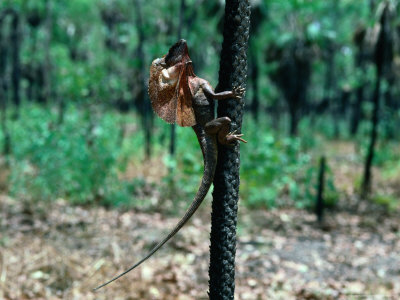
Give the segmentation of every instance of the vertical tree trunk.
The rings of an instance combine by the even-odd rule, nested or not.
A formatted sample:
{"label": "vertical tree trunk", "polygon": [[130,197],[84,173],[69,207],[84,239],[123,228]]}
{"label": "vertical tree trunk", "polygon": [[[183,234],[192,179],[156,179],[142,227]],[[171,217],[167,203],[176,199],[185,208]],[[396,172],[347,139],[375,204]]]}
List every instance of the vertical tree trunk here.
{"label": "vertical tree trunk", "polygon": [[392,80],[388,80],[388,86],[384,94],[385,109],[386,111],[384,118],[387,118],[388,122],[385,122],[385,129],[386,137],[389,139],[394,139],[396,136],[395,127],[396,113],[395,100],[393,96],[393,91],[394,83]]}
{"label": "vertical tree trunk", "polygon": [[19,24],[20,24],[19,20],[19,16],[17,12],[13,12],[13,18],[11,26],[11,31],[10,42],[12,49],[12,72],[11,76],[12,82],[12,92],[14,105],[16,106],[15,116],[17,119],[19,115],[20,97],[20,43]]}
{"label": "vertical tree trunk", "polygon": [[[232,147],[218,146],[218,161],[214,179],[214,185],[212,209],[212,219],[209,276],[209,296],[211,300],[234,299],[235,277],[236,228],[239,191],[239,168],[240,162],[239,143]],[[219,83],[216,89],[218,91],[230,90],[234,87],[245,87],[247,72],[247,53],[250,19],[250,4],[248,0],[227,0],[225,9],[224,36],[221,55],[219,75]],[[232,119],[232,129],[240,133],[244,102],[231,99],[218,103],[218,117],[226,116]]]}
{"label": "vertical tree trunk", "polygon": [[[185,9],[186,7],[185,0],[181,0],[180,3],[179,17],[179,21],[177,33],[177,38],[178,40],[182,38],[182,32],[184,24],[184,19]],[[176,141],[176,124],[174,123],[172,124],[171,125],[171,131],[169,152],[172,157],[175,155]]]}
{"label": "vertical tree trunk", "polygon": [[377,140],[379,116],[380,98],[380,90],[382,77],[387,74],[389,67],[392,62],[393,58],[392,46],[393,41],[391,36],[392,32],[389,8],[389,3],[387,2],[382,12],[380,19],[381,28],[380,31],[375,49],[374,57],[376,66],[376,81],[373,99],[374,109],[373,107],[372,124],[372,128],[369,147],[365,163],[362,190],[362,196],[366,197],[369,193],[371,188],[371,168],[374,156],[376,140]]}
{"label": "vertical tree trunk", "polygon": [[146,77],[147,71],[145,65],[145,56],[143,47],[145,39],[143,28],[143,20],[141,8],[142,4],[141,0],[134,0],[136,16],[136,28],[138,32],[139,39],[138,40],[138,45],[136,51],[137,58],[140,64],[139,69],[139,73],[141,88],[140,92],[138,94],[139,100],[141,103],[142,125],[144,131],[145,139],[145,156],[148,160],[151,156],[151,141],[153,122],[153,115],[151,111],[150,102],[148,98],[147,91],[147,82]]}
{"label": "vertical tree trunk", "polygon": [[51,86],[52,88],[51,79],[51,67],[50,50],[52,30],[52,1],[50,0],[46,0],[46,19],[45,23],[46,33],[46,37],[44,45],[45,56],[44,67],[44,90],[43,94],[44,98],[44,102],[49,102],[49,100],[51,96]]}
{"label": "vertical tree trunk", "polygon": [[289,132],[292,137],[297,136],[298,130],[298,124],[299,118],[298,113],[299,115],[297,104],[295,103],[299,100],[294,99],[289,104],[289,108],[290,124],[290,128]]}
{"label": "vertical tree trunk", "polygon": [[64,120],[65,110],[65,104],[64,97],[60,96],[62,97],[58,97],[58,113],[57,124],[59,125],[63,124]]}
{"label": "vertical tree trunk", "polygon": [[326,161],[325,156],[322,156],[320,160],[319,172],[318,183],[318,187],[316,205],[315,210],[317,217],[318,223],[322,223],[323,219],[324,209],[324,193],[325,177]]}
{"label": "vertical tree trunk", "polygon": [[351,121],[350,132],[353,136],[357,134],[359,124],[362,118],[362,106],[364,98],[364,92],[365,86],[366,85],[362,84],[356,89],[356,101],[353,107]]}
{"label": "vertical tree trunk", "polygon": [[367,155],[364,167],[364,172],[362,188],[362,195],[363,197],[367,196],[370,191],[371,187],[371,168],[374,156],[378,130],[378,121],[380,101],[380,95],[381,75],[378,71],[373,97],[373,102],[374,108],[373,106],[372,123],[372,127]]}
{"label": "vertical tree trunk", "polygon": [[249,52],[250,56],[251,70],[250,74],[251,78],[252,88],[252,95],[251,110],[253,117],[256,122],[258,122],[259,112],[259,107],[258,86],[259,68],[258,64],[256,51],[252,48]]}
{"label": "vertical tree trunk", "polygon": [[1,130],[3,134],[4,141],[2,147],[1,152],[3,155],[7,155],[10,153],[11,149],[10,134],[7,125],[7,95],[5,91],[5,77],[7,53],[6,52],[6,43],[5,38],[3,34],[3,26],[4,22],[5,14],[0,16],[0,102],[1,108],[0,106],[1,111],[0,122]]}

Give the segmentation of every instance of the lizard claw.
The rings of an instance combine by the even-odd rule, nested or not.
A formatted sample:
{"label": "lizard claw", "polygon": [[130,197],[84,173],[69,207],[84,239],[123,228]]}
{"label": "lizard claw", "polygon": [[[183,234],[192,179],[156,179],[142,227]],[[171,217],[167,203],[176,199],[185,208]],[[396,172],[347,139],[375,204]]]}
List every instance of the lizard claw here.
{"label": "lizard claw", "polygon": [[236,130],[230,132],[226,135],[229,136],[227,135],[232,135],[236,133],[238,131]]}
{"label": "lizard claw", "polygon": [[238,100],[240,100],[243,96],[245,92],[245,88],[244,88],[240,86],[236,87],[234,87],[232,91],[233,95],[234,98]]}
{"label": "lizard claw", "polygon": [[247,141],[241,138],[244,135],[242,134],[236,134],[234,133],[238,130],[236,130],[232,132],[227,134],[226,139],[226,141],[230,144],[231,144],[236,141],[240,141],[244,143],[247,143]]}

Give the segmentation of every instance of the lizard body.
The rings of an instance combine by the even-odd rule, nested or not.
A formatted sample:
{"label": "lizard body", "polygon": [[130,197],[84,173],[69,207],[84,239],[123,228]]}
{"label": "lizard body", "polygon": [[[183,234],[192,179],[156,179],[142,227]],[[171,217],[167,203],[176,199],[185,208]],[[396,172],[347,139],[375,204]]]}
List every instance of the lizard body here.
{"label": "lizard body", "polygon": [[214,112],[214,99],[219,100],[231,98],[240,99],[244,89],[236,88],[232,91],[226,91],[216,94],[209,83],[205,80],[196,76],[193,71],[192,65],[188,53],[187,45],[185,40],[180,40],[170,48],[168,54],[153,61],[150,71],[149,88],[149,93],[153,109],[159,117],[169,123],[176,123],[181,126],[191,126],[197,137],[202,151],[204,162],[204,171],[200,186],[190,206],[184,215],[170,233],[155,246],[150,251],[147,255],[127,270],[95,289],[96,290],[116,280],[134,269],[148,259],[156,252],[183,227],[198,208],[204,199],[213,181],[217,160],[217,141],[224,145],[229,145],[237,141],[247,142],[241,138],[242,134],[229,133],[231,119],[224,117],[215,119]]}

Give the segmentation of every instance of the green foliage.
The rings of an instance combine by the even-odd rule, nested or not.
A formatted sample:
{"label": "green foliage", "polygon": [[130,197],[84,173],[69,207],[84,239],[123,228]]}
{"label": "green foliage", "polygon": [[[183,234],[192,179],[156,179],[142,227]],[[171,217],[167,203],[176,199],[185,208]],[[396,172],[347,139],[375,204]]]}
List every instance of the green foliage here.
{"label": "green foliage", "polygon": [[389,211],[396,211],[400,206],[400,202],[398,198],[394,196],[385,194],[376,194],[378,195],[374,195],[371,199],[371,201],[375,203],[383,206]]}
{"label": "green foliage", "polygon": [[[308,134],[298,138],[279,136],[271,130],[264,130],[260,131],[259,126],[267,127],[267,124],[257,125],[250,121],[245,124],[243,130],[249,143],[241,145],[241,197],[244,204],[250,207],[270,207],[293,205],[300,207],[312,207],[316,196],[318,169],[318,164],[311,159],[311,151],[316,148],[319,142],[314,140]],[[170,170],[164,179],[161,188],[161,193],[165,199],[181,202],[182,198],[191,199],[197,190],[203,170],[202,155],[196,138],[191,129],[177,127],[177,154],[175,160],[168,155],[164,155],[164,163]],[[338,198],[338,193],[333,183],[333,174],[328,165],[326,178],[325,197],[328,206],[334,206]],[[169,126],[160,123],[161,130],[169,133]]]}
{"label": "green foliage", "polygon": [[[12,134],[13,152],[9,159],[11,165],[10,186],[13,195],[22,198],[49,201],[60,196],[76,203],[91,203],[100,202],[106,205],[130,205],[132,199],[144,206],[149,205],[147,197],[136,198],[136,192],[148,188],[148,183],[140,176],[126,182],[121,175],[132,160],[142,165],[144,140],[137,114],[125,116],[114,112],[95,110],[93,105],[122,103],[141,108],[145,98],[138,98],[148,75],[142,73],[155,57],[165,53],[178,36],[180,1],[163,1],[83,0],[67,1],[5,0],[0,2],[0,8],[11,7],[18,11],[21,17],[21,74],[32,72],[36,82],[33,91],[42,89],[40,71],[50,75],[51,90],[47,108],[31,105],[23,105],[20,120],[8,122]],[[285,46],[295,39],[309,42],[312,46],[312,75],[307,102],[311,109],[329,97],[329,112],[333,112],[341,90],[344,86],[352,92],[361,85],[366,85],[363,113],[367,121],[362,122],[356,140],[358,147],[357,163],[362,161],[368,146],[372,106],[370,102],[371,84],[375,78],[375,67],[368,61],[363,69],[357,67],[357,49],[352,39],[357,25],[373,25],[376,19],[368,1],[336,1],[273,0],[253,2],[253,9],[259,12],[256,29],[252,29],[249,53],[254,54],[256,63],[259,67],[258,88],[259,112],[271,107],[278,112],[282,122],[272,129],[268,123],[254,124],[249,120],[242,129],[250,143],[241,147],[241,196],[245,204],[254,207],[272,207],[281,205],[312,206],[315,198],[318,170],[316,159],[322,152],[322,142],[331,139],[348,138],[348,116],[305,116],[299,124],[300,137],[290,138],[282,135],[282,127],[288,124],[286,116],[281,113],[283,100],[280,90],[270,82],[268,74],[277,67],[277,62],[266,63],[265,56],[269,45]],[[159,168],[168,168],[166,175],[155,187],[164,199],[175,200],[193,197],[202,175],[202,155],[193,131],[177,127],[177,154],[174,159],[167,155],[170,126],[156,119],[153,138],[153,155],[164,156]],[[214,87],[217,82],[219,56],[222,39],[220,28],[224,11],[223,2],[210,0],[187,0],[182,19],[182,38],[187,39],[196,74],[209,80]],[[391,111],[382,103],[382,118],[379,133],[380,138],[374,161],[375,166],[382,167],[385,175],[393,177],[400,171],[398,143],[386,141],[395,135],[400,111]],[[333,184],[333,174],[328,168],[324,200],[333,205],[339,196]],[[29,80],[23,75],[21,86],[22,102],[35,102],[40,93],[29,96]],[[52,110],[61,98],[64,103],[69,103],[63,124],[57,125],[57,112]],[[126,125],[135,127],[120,144],[121,128]],[[36,15],[41,20],[37,26],[28,23],[28,19]],[[250,89],[246,101],[250,102],[255,91]],[[382,95],[389,89],[389,84],[384,82]],[[327,80],[331,71],[333,75],[331,85]],[[138,57],[139,48],[143,50],[144,57]],[[6,25],[3,32],[7,38],[9,33]],[[2,146],[4,138],[0,129],[0,142]],[[333,70],[329,66],[329,58],[332,58]],[[349,101],[354,105],[354,92]]]}
{"label": "green foliage", "polygon": [[55,124],[56,114],[36,106],[26,106],[21,111],[21,118],[24,122],[11,122],[13,134],[13,155],[11,159],[11,169],[10,182],[11,192],[14,196],[25,199],[49,201],[59,197],[66,198],[74,203],[85,204],[98,201],[104,204],[125,204],[134,191],[134,183],[118,181],[119,162],[122,161],[121,150],[118,145],[119,133],[118,120],[121,116],[114,113],[103,114],[101,118],[97,118],[93,112],[81,111],[76,106],[70,106],[66,113],[65,122],[61,125]]}
{"label": "green foliage", "polygon": [[[317,180],[318,168],[311,158],[311,154],[307,149],[314,148],[316,141],[310,141],[309,134],[300,138],[284,137],[280,137],[268,130],[260,133],[259,126],[253,123],[247,122],[244,127],[244,132],[246,132],[246,138],[252,143],[241,146],[241,193],[244,202],[250,206],[255,207],[263,206],[267,207],[271,207],[294,204],[299,207],[309,207],[313,205],[317,186]],[[327,190],[331,198],[335,198],[336,189],[333,184],[332,172],[328,171]]]}

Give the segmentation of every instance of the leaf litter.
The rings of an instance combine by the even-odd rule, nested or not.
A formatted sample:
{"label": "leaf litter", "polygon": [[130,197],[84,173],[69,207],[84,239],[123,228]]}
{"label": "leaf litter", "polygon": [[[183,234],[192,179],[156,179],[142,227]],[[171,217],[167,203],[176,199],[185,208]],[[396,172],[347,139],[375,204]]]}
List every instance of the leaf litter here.
{"label": "leaf litter", "polygon": [[[94,287],[122,271],[139,259],[177,222],[178,217],[163,216],[159,213],[110,210],[100,207],[86,207],[72,206],[62,199],[41,209],[27,210],[22,203],[6,196],[0,196],[0,299],[208,299],[209,227],[209,205],[204,205],[187,226],[152,258],[136,270],[97,292],[91,291]],[[240,207],[236,267],[236,299],[398,299],[400,295],[400,226],[397,214],[372,211],[356,214],[340,208],[327,214],[323,227],[318,225],[313,214],[308,211],[288,208],[268,211],[247,209]]]}

